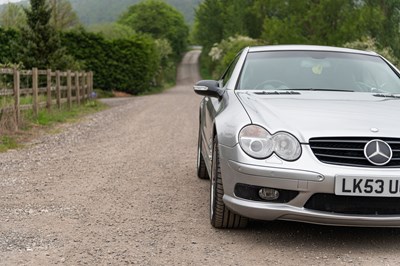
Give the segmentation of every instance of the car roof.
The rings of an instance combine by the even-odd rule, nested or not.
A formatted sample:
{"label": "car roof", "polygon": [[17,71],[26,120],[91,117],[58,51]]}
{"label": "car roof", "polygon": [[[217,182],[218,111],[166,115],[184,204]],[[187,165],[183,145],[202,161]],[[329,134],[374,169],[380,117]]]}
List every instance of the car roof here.
{"label": "car roof", "polygon": [[374,52],[370,51],[363,51],[354,49],[335,47],[328,46],[306,45],[272,45],[268,46],[259,46],[249,47],[249,51],[247,52],[254,52],[275,51],[326,51],[331,52],[352,53],[377,56],[378,54]]}

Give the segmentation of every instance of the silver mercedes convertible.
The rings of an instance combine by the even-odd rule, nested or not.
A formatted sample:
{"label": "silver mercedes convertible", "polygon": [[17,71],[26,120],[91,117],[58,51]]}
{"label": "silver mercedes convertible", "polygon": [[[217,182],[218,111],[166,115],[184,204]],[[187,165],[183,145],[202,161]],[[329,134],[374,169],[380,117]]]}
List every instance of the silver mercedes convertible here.
{"label": "silver mercedes convertible", "polygon": [[197,174],[200,179],[210,179],[210,223],[217,228],[238,228],[246,226],[249,219],[264,220],[285,220],[332,225],[355,226],[400,227],[400,72],[388,61],[377,53],[332,47],[295,45],[291,46],[271,46],[246,48],[240,52],[219,80],[200,80],[194,87],[194,92],[205,97],[200,102],[198,145]]}

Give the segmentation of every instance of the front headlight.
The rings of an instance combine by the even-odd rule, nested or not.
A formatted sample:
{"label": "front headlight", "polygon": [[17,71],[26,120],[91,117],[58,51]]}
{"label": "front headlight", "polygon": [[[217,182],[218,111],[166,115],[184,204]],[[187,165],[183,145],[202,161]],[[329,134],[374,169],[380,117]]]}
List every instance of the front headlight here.
{"label": "front headlight", "polygon": [[272,154],[273,150],[272,136],[263,128],[259,126],[254,125],[250,125],[245,127],[240,131],[239,136],[239,143],[242,149],[250,156],[259,159],[263,159],[268,157]]}
{"label": "front headlight", "polygon": [[285,132],[278,132],[273,136],[274,146],[274,151],[277,155],[283,159],[288,161],[292,161],[296,160],[300,157],[301,153],[301,148],[300,144],[297,139],[293,136]]}
{"label": "front headlight", "polygon": [[275,152],[278,156],[284,160],[288,161],[292,161],[296,160],[300,157],[301,153],[301,146],[297,139],[289,133],[283,132],[279,132],[273,135],[263,128],[257,125],[248,125],[241,130],[239,134],[239,143],[244,152],[250,156],[257,159],[264,159],[269,157]]}

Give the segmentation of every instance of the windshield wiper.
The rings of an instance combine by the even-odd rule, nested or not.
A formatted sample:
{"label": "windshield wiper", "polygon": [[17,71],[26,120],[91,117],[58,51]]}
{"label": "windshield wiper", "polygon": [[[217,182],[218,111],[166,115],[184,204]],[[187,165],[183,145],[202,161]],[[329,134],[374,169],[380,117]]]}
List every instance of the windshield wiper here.
{"label": "windshield wiper", "polygon": [[263,95],[299,95],[300,93],[295,91],[289,90],[263,90],[265,91],[260,91],[254,92],[254,94]]}
{"label": "windshield wiper", "polygon": [[400,95],[388,94],[379,93],[377,94],[373,94],[373,96],[378,97],[387,98],[391,98],[400,99]]}
{"label": "windshield wiper", "polygon": [[349,92],[355,92],[352,90],[334,89],[330,88],[292,88],[290,89],[278,89],[281,90],[300,91],[326,91]]}

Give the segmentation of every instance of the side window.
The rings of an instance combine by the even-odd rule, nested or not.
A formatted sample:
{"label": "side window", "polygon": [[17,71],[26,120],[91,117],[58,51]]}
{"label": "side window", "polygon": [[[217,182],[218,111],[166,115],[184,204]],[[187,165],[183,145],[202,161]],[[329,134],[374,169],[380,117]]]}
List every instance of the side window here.
{"label": "side window", "polygon": [[233,72],[238,61],[240,57],[240,54],[236,56],[236,57],[231,63],[226,70],[224,74],[221,79],[223,83],[222,85],[223,87],[226,86],[226,85],[230,79]]}

